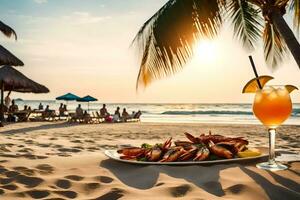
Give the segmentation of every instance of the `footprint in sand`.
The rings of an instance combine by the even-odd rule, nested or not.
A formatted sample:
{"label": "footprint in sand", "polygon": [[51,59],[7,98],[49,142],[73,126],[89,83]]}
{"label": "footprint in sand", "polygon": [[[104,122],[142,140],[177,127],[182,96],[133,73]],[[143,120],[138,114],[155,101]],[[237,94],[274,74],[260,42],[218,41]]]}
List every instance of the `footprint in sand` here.
{"label": "footprint in sand", "polygon": [[77,197],[77,193],[73,191],[55,191],[53,192],[59,195],[63,196],[67,198],[73,199]]}
{"label": "footprint in sand", "polygon": [[91,143],[95,143],[95,141],[93,140],[83,140],[86,142]]}
{"label": "footprint in sand", "polygon": [[55,168],[50,165],[46,164],[41,164],[39,165],[38,165],[34,168],[38,169],[40,174],[49,174],[53,173],[54,169]]}
{"label": "footprint in sand", "polygon": [[5,193],[4,190],[0,189],[0,195],[3,195]]}
{"label": "footprint in sand", "polygon": [[33,176],[35,173],[35,171],[31,169],[21,166],[17,167],[14,167],[13,169],[20,173],[25,174],[23,175]]}
{"label": "footprint in sand", "polygon": [[65,176],[65,178],[71,180],[76,181],[80,181],[84,179],[85,178],[80,176],[74,175],[68,175],[70,176]]}
{"label": "footprint in sand", "polygon": [[69,142],[76,143],[82,143],[82,141],[80,140],[72,140]]}
{"label": "footprint in sand", "polygon": [[4,185],[0,187],[7,190],[15,191],[13,190],[15,190],[19,187],[14,184],[10,184],[8,185]]}
{"label": "footprint in sand", "polygon": [[44,198],[50,195],[50,192],[46,190],[29,190],[31,191],[27,191],[26,194],[28,194],[31,198],[35,199],[39,199]]}
{"label": "footprint in sand", "polygon": [[92,182],[94,183],[86,183],[84,186],[84,190],[87,192],[92,192],[90,191],[95,190],[99,188],[100,188],[101,184],[100,186],[100,183]]}
{"label": "footprint in sand", "polygon": [[56,181],[55,185],[60,188],[65,189],[69,189],[71,186],[71,182],[68,180],[62,179],[60,179]]}
{"label": "footprint in sand", "polygon": [[63,157],[70,157],[71,155],[64,153],[59,153],[56,155]]}
{"label": "footprint in sand", "polygon": [[19,172],[15,171],[7,171],[4,173],[6,177],[7,176],[9,178],[15,177],[20,174]]}
{"label": "footprint in sand", "polygon": [[12,178],[0,178],[0,183],[1,185],[5,185],[10,183],[14,181],[14,179]]}
{"label": "footprint in sand", "polygon": [[2,174],[6,172],[7,171],[9,171],[7,169],[0,165],[0,174]]}
{"label": "footprint in sand", "polygon": [[43,144],[39,143],[37,146],[44,148],[50,147],[52,145],[50,144]]}
{"label": "footprint in sand", "polygon": [[93,200],[115,200],[119,199],[124,196],[124,191],[120,189],[116,188],[113,188],[111,191]]}
{"label": "footprint in sand", "polygon": [[192,190],[191,186],[189,185],[184,184],[184,185],[179,186],[170,188],[170,192],[172,196],[178,198],[176,197],[181,197],[185,196],[188,192]]}
{"label": "footprint in sand", "polygon": [[111,183],[114,179],[111,178],[106,176],[98,176],[94,178],[97,178],[95,179],[101,182],[102,183]]}
{"label": "footprint in sand", "polygon": [[22,157],[26,157],[25,158],[33,160],[38,159],[45,159],[49,157],[45,156],[41,156],[30,154],[25,154],[21,155],[18,156]]}
{"label": "footprint in sand", "polygon": [[43,182],[44,180],[40,178],[36,177],[32,177],[24,175],[19,175],[15,177],[15,181],[18,183],[25,185],[25,187],[30,188],[36,187],[37,186]]}
{"label": "footprint in sand", "polygon": [[82,151],[80,149],[72,148],[59,148],[58,151],[63,152],[69,152],[76,153]]}

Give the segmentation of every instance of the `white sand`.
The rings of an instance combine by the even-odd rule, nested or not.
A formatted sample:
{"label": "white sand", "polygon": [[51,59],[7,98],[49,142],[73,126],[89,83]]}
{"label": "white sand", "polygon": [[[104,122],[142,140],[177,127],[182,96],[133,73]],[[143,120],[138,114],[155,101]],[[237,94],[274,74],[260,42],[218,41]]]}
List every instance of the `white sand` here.
{"label": "white sand", "polygon": [[[115,124],[80,125],[64,123],[57,123],[37,122],[35,123],[27,123],[11,124],[0,129],[1,134],[0,163],[0,199],[114,199],[173,199],[177,197],[183,199],[300,199],[300,162],[289,163],[290,169],[285,171],[275,172],[267,172],[254,167],[255,163],[229,164],[206,166],[139,166],[121,163],[107,159],[101,151],[105,149],[114,148],[120,144],[140,144],[144,142],[154,143],[163,141],[171,136],[175,139],[184,139],[183,132],[187,131],[194,134],[207,133],[209,129],[214,133],[226,135],[243,136],[248,138],[252,146],[267,146],[267,136],[266,131],[262,126],[248,125],[182,124],[137,123]],[[283,126],[279,131],[277,142],[279,148],[299,153],[300,148],[299,139],[300,126]]]}

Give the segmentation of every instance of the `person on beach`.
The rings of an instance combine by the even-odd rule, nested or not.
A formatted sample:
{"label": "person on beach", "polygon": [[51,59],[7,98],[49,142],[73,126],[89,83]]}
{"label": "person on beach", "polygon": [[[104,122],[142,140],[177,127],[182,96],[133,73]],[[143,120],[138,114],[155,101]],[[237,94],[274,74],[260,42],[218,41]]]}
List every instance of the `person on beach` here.
{"label": "person on beach", "polygon": [[114,114],[118,116],[120,119],[121,116],[120,111],[120,107],[117,107],[117,108]]}
{"label": "person on beach", "polygon": [[9,97],[11,93],[11,92],[10,90],[4,100],[4,103],[7,108],[9,108],[11,101],[10,97]]}
{"label": "person on beach", "polygon": [[27,111],[28,110],[28,106],[26,105],[24,105],[24,111]]}
{"label": "person on beach", "polygon": [[50,109],[49,105],[47,105],[44,112],[42,116],[44,117],[42,118],[50,118],[55,117],[55,111],[54,110],[50,110]]}
{"label": "person on beach", "polygon": [[63,107],[64,113],[68,112],[67,107],[67,105],[65,103]]}
{"label": "person on beach", "polygon": [[41,101],[38,107],[39,110],[43,110],[44,109],[42,104]]}
{"label": "person on beach", "polygon": [[59,116],[63,116],[64,114],[64,107],[63,103],[61,103],[59,109]]}
{"label": "person on beach", "polygon": [[76,109],[76,116],[80,118],[81,117],[83,117],[83,113],[84,115],[83,110],[81,107],[81,104],[78,104],[78,107]]}
{"label": "person on beach", "polygon": [[16,105],[14,100],[12,100],[12,103],[10,107],[9,108],[9,112],[15,112],[19,110],[17,105]]}
{"label": "person on beach", "polygon": [[139,109],[138,111],[134,116],[133,118],[138,119],[139,119],[142,114],[142,113]]}
{"label": "person on beach", "polygon": [[105,118],[110,115],[107,110],[106,108],[106,104],[103,104],[103,106],[100,110],[100,116],[104,118]]}
{"label": "person on beach", "polygon": [[127,120],[127,118],[128,120],[130,116],[129,115],[127,111],[126,112],[126,108],[124,108],[122,114],[122,119],[125,123]]}
{"label": "person on beach", "polygon": [[83,119],[85,123],[89,123],[91,121],[91,117],[89,113],[85,110],[83,115]]}
{"label": "person on beach", "polygon": [[120,107],[117,107],[117,108],[114,114],[113,118],[113,122],[119,122],[121,117],[120,111]]}

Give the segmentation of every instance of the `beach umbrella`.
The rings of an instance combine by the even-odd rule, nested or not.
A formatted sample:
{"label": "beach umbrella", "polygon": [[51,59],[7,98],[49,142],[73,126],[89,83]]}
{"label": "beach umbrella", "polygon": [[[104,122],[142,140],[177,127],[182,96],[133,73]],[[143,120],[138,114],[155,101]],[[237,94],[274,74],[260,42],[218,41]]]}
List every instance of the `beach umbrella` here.
{"label": "beach umbrella", "polygon": [[89,102],[97,101],[99,100],[89,95],[86,96],[78,99],[76,100],[79,102],[88,102],[88,112],[89,110]]}
{"label": "beach umbrella", "polygon": [[6,49],[1,45],[0,46],[0,65],[5,65],[20,66],[24,66],[24,63],[18,58],[11,53],[11,52]]}
{"label": "beach umbrella", "polygon": [[78,99],[80,99],[80,97],[71,93],[67,93],[67,94],[57,97],[56,100],[72,101],[74,101]]}
{"label": "beach umbrella", "polygon": [[3,103],[4,91],[12,91],[24,93],[48,93],[49,89],[43,85],[39,84],[34,81],[30,79],[20,72],[12,67],[7,65],[6,65],[0,68],[0,76],[1,96],[1,109],[0,116],[2,121],[4,116],[3,109]]}

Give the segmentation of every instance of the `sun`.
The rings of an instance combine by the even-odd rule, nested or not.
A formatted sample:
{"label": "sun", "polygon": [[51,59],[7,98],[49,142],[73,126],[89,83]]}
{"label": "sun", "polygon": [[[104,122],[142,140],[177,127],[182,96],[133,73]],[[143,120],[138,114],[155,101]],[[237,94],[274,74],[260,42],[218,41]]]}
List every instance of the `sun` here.
{"label": "sun", "polygon": [[216,45],[213,41],[209,40],[201,40],[196,44],[194,52],[195,59],[200,62],[205,64],[212,63],[215,59],[216,53],[217,50]]}

